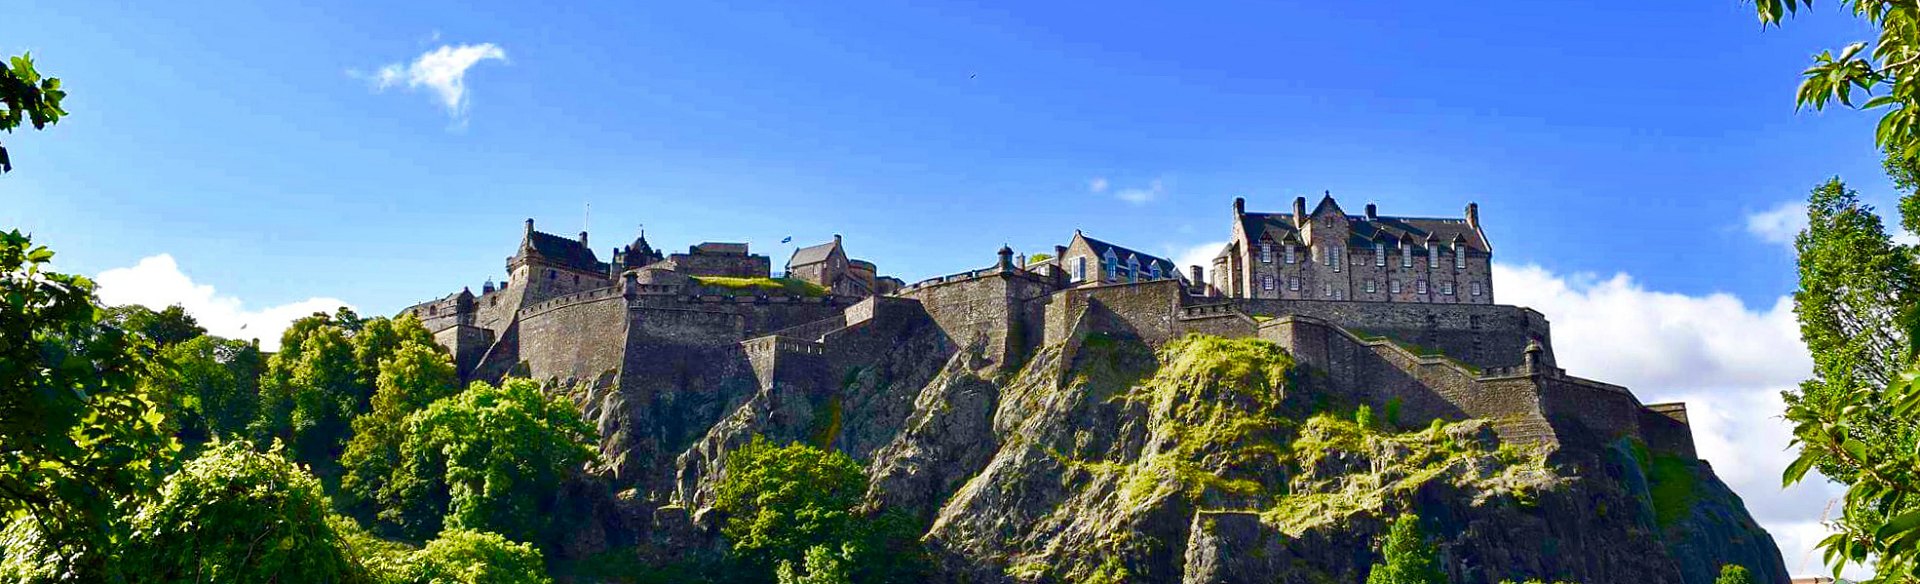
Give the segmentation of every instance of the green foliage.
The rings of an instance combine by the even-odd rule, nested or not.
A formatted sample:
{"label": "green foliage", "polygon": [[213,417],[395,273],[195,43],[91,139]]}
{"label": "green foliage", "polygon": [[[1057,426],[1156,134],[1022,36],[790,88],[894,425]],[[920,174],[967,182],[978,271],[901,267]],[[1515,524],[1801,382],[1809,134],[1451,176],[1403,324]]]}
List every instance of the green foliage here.
{"label": "green foliage", "polygon": [[1698,472],[1695,462],[1690,458],[1667,454],[1657,454],[1652,458],[1648,472],[1650,492],[1657,524],[1664,526],[1670,526],[1692,515],[1694,506],[1699,498]]}
{"label": "green foliage", "polygon": [[[1876,130],[1876,143],[1892,155],[1907,160],[1920,159],[1920,123],[1916,123],[1920,99],[1915,80],[1920,68],[1920,16],[1911,3],[1881,0],[1846,0],[1840,3],[1879,35],[1871,44],[1872,50],[1867,52],[1868,42],[1856,42],[1835,52],[1824,51],[1815,56],[1812,65],[1802,71],[1803,79],[1794,97],[1799,106],[1822,110],[1834,102],[1856,109],[1877,109],[1884,112]],[[1761,22],[1767,25],[1779,25],[1789,16],[1813,5],[1812,0],[1752,0]]]}
{"label": "green foliage", "polygon": [[458,528],[452,528],[442,532],[415,555],[407,581],[420,584],[547,584],[553,581],[546,576],[541,552],[529,544],[513,542],[497,534]]}
{"label": "green foliage", "polygon": [[258,345],[210,336],[197,336],[162,349],[142,381],[166,411],[169,425],[177,437],[189,445],[197,445],[215,437],[242,438],[249,424],[257,414],[259,382],[265,364]]}
{"label": "green foliage", "polygon": [[497,387],[479,381],[457,395],[433,402],[405,419],[397,464],[385,485],[378,487],[379,519],[415,539],[439,531],[444,519],[445,526],[496,532],[517,541],[541,541],[559,486],[566,476],[596,456],[590,444],[595,431],[582,420],[576,407],[564,396],[547,396],[529,379],[509,379]]}
{"label": "green foliage", "polygon": [[382,499],[383,488],[400,464],[400,450],[407,418],[435,401],[458,394],[457,375],[449,356],[442,347],[432,344],[422,345],[416,340],[406,340],[390,359],[380,362],[376,391],[371,400],[371,411],[353,419],[353,434],[341,458],[343,474],[340,486],[340,500],[356,517],[371,521],[384,501],[391,503],[391,498]]}
{"label": "green foliage", "polygon": [[[57,571],[87,578],[111,578],[111,565],[105,551],[122,536],[114,506],[151,489],[176,445],[163,432],[163,414],[137,382],[137,375],[148,366],[142,338],[100,323],[104,315],[93,297],[93,283],[89,279],[45,270],[54,253],[16,230],[0,233],[0,519],[32,522],[32,537],[10,538],[9,542],[32,542],[64,565]],[[8,556],[25,552],[9,545]]]}
{"label": "green foliage", "polygon": [[[0,112],[0,129],[10,133],[24,122],[30,123],[36,131],[56,122],[67,113],[60,106],[66,94],[61,88],[61,81],[56,78],[42,76],[35,68],[30,54],[24,54],[10,58],[7,63],[0,63],[0,104],[5,106]],[[12,171],[12,166],[6,149],[0,145],[0,173]]]}
{"label": "green foliage", "polygon": [[1041,253],[1036,253],[1028,257],[1028,265],[1036,264],[1053,258],[1052,254],[1043,252]]}
{"label": "green foliage", "polygon": [[[1809,196],[1809,228],[1796,239],[1801,288],[1795,294],[1795,310],[1815,364],[1814,377],[1784,396],[1800,454],[1782,474],[1785,484],[1796,483],[1814,469],[1848,486],[1839,517],[1829,525],[1837,532],[1820,542],[1826,564],[1837,574],[1848,564],[1873,563],[1879,572],[1874,582],[1920,582],[1920,434],[1913,423],[1920,411],[1919,367],[1913,361],[1916,301],[1920,299],[1920,279],[1912,248],[1892,244],[1876,214],[1838,181],[1828,181]],[[1902,203],[1904,224],[1920,221],[1909,212],[1920,208],[1911,192]],[[1892,168],[1912,168],[1911,155],[1888,163]],[[1896,172],[1896,182],[1913,178]]]}
{"label": "green foliage", "polygon": [[327,518],[326,500],[317,480],[274,452],[258,453],[244,442],[218,443],[166,479],[156,499],[141,507],[132,520],[132,536],[122,555],[128,577],[135,582],[205,581],[210,582],[362,582],[366,577]]}
{"label": "green foliage", "polygon": [[282,350],[270,358],[261,382],[260,415],[251,428],[256,439],[280,438],[291,444],[295,460],[309,465],[325,479],[337,475],[353,418],[367,411],[379,376],[379,364],[407,343],[432,346],[432,337],[412,317],[363,319],[344,307],[334,314],[318,313],[295,321],[282,336]]}
{"label": "green foliage", "polygon": [[1748,569],[1743,566],[1735,564],[1728,564],[1723,566],[1721,571],[1714,584],[1753,584],[1754,581],[1751,574]]}
{"label": "green foliage", "polygon": [[804,558],[804,569],[797,569],[792,560],[781,560],[777,572],[777,580],[779,584],[853,584],[852,566],[855,562],[858,549],[851,543],[844,543],[837,549],[824,545],[814,545],[807,549]]}
{"label": "green foliage", "polygon": [[205,335],[207,331],[181,306],[176,304],[157,312],[140,305],[126,305],[107,308],[106,323],[143,336],[162,349]]}
{"label": "green foliage", "polygon": [[868,486],[862,468],[844,453],[797,443],[778,447],[757,434],[749,443],[727,454],[725,476],[718,486],[714,507],[728,515],[722,530],[737,558],[764,571],[783,562],[803,561],[805,552],[812,546],[854,540],[857,507]]}
{"label": "green foliage", "polygon": [[1367,584],[1446,584],[1446,579],[1439,566],[1438,553],[1434,546],[1426,541],[1417,516],[1409,513],[1400,515],[1391,525],[1382,546],[1381,552],[1383,563],[1374,564],[1366,580]]}
{"label": "green foliage", "polygon": [[827,289],[815,283],[795,278],[752,278],[705,276],[691,277],[697,285],[749,293],[780,293],[794,296],[819,297],[830,293]]}

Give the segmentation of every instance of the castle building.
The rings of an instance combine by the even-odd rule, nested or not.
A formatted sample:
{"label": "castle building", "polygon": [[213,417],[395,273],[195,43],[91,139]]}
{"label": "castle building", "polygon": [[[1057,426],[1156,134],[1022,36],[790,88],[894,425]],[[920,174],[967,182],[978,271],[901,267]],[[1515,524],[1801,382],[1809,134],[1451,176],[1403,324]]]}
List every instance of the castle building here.
{"label": "castle building", "polygon": [[1061,272],[1070,286],[1145,282],[1164,279],[1186,280],[1172,261],[1086,236],[1083,232],[1077,229],[1067,246],[1056,247],[1055,257],[1049,259],[1050,265]]}
{"label": "castle building", "polygon": [[1490,267],[1492,248],[1479,224],[1476,204],[1469,203],[1462,219],[1381,216],[1370,202],[1362,215],[1348,215],[1329,194],[1308,212],[1305,197],[1295,198],[1292,213],[1246,212],[1244,197],[1233,200],[1232,238],[1213,262],[1212,289],[1230,298],[1320,300],[1449,304],[1494,304]]}
{"label": "castle building", "polygon": [[878,276],[876,265],[868,261],[849,258],[844,248],[842,237],[836,233],[830,242],[796,249],[786,265],[786,277],[808,281],[828,289],[832,294],[856,298],[893,293],[903,287],[903,282],[896,278]]}

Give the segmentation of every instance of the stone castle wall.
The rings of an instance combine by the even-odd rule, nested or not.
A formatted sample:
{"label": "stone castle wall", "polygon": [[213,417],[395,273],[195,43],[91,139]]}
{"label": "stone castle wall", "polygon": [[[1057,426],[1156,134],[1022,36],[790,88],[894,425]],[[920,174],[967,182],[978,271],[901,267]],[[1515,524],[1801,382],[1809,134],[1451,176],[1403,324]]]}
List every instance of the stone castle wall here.
{"label": "stone castle wall", "polygon": [[1537,340],[1547,350],[1543,356],[1546,365],[1553,365],[1549,324],[1542,314],[1527,308],[1502,305],[1483,305],[1321,301],[1315,300],[1219,299],[1233,304],[1250,315],[1273,317],[1288,315],[1308,316],[1334,323],[1363,336],[1381,336],[1440,352],[1480,368],[1517,366],[1529,341]]}

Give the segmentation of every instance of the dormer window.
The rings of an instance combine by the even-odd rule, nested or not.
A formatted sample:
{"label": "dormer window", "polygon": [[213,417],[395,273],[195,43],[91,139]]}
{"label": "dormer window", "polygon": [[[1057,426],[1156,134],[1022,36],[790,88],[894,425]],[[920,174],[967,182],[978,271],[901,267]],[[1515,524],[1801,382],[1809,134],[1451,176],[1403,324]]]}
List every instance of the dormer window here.
{"label": "dormer window", "polygon": [[1463,270],[1466,266],[1466,250],[1464,246],[1456,244],[1454,248],[1455,255],[1454,262],[1456,270]]}
{"label": "dormer window", "polygon": [[1377,242],[1373,245],[1375,258],[1374,264],[1378,267],[1385,267],[1387,260],[1385,252],[1384,243]]}
{"label": "dormer window", "polygon": [[1127,265],[1128,273],[1128,278],[1130,282],[1137,282],[1139,274],[1139,263],[1137,257],[1129,257]]}
{"label": "dormer window", "polygon": [[1400,245],[1401,263],[1401,268],[1410,268],[1412,265],[1411,245],[1404,241],[1402,241]]}
{"label": "dormer window", "polygon": [[1437,245],[1429,245],[1427,250],[1428,262],[1428,268],[1437,268],[1439,251]]}
{"label": "dormer window", "polygon": [[1262,242],[1260,245],[1260,252],[1259,254],[1261,263],[1272,263],[1272,244],[1269,242]]}
{"label": "dormer window", "polygon": [[1156,280],[1162,278],[1162,271],[1160,265],[1156,263],[1150,265],[1150,277]]}
{"label": "dormer window", "polygon": [[1284,261],[1288,264],[1295,264],[1297,261],[1296,252],[1296,248],[1293,243],[1286,244],[1284,252],[1285,256]]}

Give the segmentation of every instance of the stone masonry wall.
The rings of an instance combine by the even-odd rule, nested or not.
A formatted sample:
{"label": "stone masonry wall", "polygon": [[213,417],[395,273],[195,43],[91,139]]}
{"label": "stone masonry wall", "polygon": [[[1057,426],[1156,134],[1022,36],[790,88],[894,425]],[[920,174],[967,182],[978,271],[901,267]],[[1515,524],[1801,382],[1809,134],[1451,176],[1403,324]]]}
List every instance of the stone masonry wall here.
{"label": "stone masonry wall", "polygon": [[1520,364],[1528,341],[1537,339],[1546,349],[1543,359],[1545,365],[1553,366],[1549,325],[1544,316],[1528,308],[1498,305],[1345,302],[1294,300],[1230,299],[1248,314],[1263,316],[1303,315],[1334,323],[1363,336],[1381,335],[1406,343],[1440,351],[1451,357],[1481,368],[1507,367]]}

